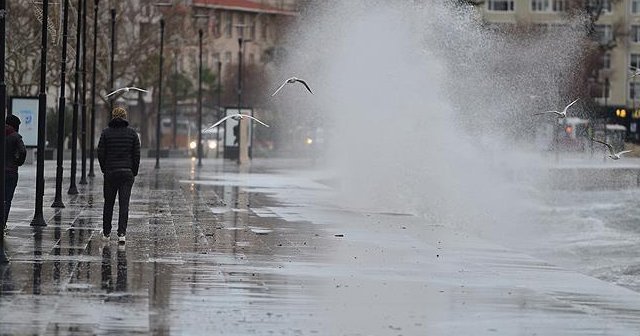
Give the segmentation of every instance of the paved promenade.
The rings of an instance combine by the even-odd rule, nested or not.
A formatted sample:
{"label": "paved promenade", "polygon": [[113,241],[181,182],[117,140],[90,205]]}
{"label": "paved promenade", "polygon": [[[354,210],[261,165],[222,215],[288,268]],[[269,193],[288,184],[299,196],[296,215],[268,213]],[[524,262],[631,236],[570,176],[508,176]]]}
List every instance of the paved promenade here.
{"label": "paved promenade", "polygon": [[406,214],[354,209],[337,201],[325,174],[301,160],[254,160],[248,168],[239,169],[236,163],[208,158],[201,170],[190,160],[163,160],[159,171],[153,170],[154,160],[144,160],[133,190],[126,247],[119,247],[114,234],[108,243],[101,242],[102,178],[99,174],[89,185],[79,185],[80,196],[67,196],[68,180],[64,185],[66,209],[55,210],[48,206],[53,202],[55,162],[47,162],[45,206],[46,227],[38,230],[28,226],[33,215],[35,168],[23,168],[10,217],[6,248],[12,263],[0,267],[0,335],[44,335],[373,335],[640,335],[640,293],[548,263],[511,249]]}

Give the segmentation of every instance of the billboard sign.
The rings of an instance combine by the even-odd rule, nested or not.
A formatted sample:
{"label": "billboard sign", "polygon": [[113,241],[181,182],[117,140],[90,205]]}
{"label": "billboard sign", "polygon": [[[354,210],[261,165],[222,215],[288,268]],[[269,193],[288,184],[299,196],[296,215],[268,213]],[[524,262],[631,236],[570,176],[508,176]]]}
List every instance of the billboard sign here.
{"label": "billboard sign", "polygon": [[19,132],[23,139],[23,141],[26,147],[37,147],[38,133],[38,123],[39,101],[38,97],[10,97],[10,108],[11,114],[16,115],[21,121]]}

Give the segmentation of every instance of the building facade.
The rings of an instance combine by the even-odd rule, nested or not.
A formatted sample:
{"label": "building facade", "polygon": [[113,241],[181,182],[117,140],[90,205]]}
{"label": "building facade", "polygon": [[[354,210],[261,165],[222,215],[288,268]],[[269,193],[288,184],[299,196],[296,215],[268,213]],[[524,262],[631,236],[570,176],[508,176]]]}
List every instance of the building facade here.
{"label": "building facade", "polygon": [[[640,106],[640,77],[631,77],[630,67],[640,68],[640,0],[594,0],[590,1],[574,0],[487,0],[478,6],[484,21],[488,23],[507,24],[514,24],[521,23],[542,26],[561,25],[566,22],[567,13],[572,6],[584,6],[584,3],[595,6],[602,2],[602,12],[596,22],[594,38],[602,45],[610,46],[603,55],[602,64],[596,79],[602,88],[601,93],[595,91],[592,95],[597,102],[603,105],[614,106],[626,106],[630,112]],[[632,116],[640,118],[640,113],[632,112]]]}

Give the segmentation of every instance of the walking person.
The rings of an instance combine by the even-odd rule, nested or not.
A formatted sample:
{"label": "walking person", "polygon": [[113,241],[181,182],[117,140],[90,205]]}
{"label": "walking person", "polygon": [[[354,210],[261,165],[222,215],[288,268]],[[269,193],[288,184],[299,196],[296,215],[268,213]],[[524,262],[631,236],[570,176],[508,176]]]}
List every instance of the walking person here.
{"label": "walking person", "polygon": [[14,115],[9,115],[6,117],[5,134],[5,190],[4,218],[3,229],[6,229],[6,224],[15,190],[18,182],[18,167],[24,164],[26,157],[26,149],[22,137],[19,133],[19,126],[21,123],[20,119]]}
{"label": "walking person", "polygon": [[101,170],[104,175],[104,195],[105,199],[103,211],[103,239],[108,241],[111,233],[113,211],[116,195],[118,195],[119,203],[119,213],[117,234],[119,243],[124,245],[127,227],[130,196],[135,177],[138,173],[140,158],[140,142],[137,134],[129,125],[127,118],[127,111],[121,107],[115,107],[112,112],[112,118],[108,125],[109,127],[103,130],[97,148],[98,159]]}

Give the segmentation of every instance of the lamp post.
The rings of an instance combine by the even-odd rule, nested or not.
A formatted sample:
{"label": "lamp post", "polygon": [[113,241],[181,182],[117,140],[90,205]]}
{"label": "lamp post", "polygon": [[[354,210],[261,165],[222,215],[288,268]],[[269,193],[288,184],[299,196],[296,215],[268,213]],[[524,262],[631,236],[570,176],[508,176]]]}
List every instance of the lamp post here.
{"label": "lamp post", "polygon": [[[238,98],[237,107],[238,113],[241,113],[242,101],[242,74],[243,52],[243,31],[244,25],[236,25],[239,34],[238,41],[239,50],[238,51],[238,75],[237,92]],[[243,141],[244,130],[243,119],[238,120],[238,164],[243,163],[243,155],[244,153],[243,148],[244,144]]]}
{"label": "lamp post", "polygon": [[[0,124],[3,125],[6,123],[6,94],[5,71],[5,52],[6,30],[6,18],[7,14],[6,7],[6,0],[0,0]],[[4,206],[5,200],[4,191],[0,195],[0,204],[2,204],[2,208],[0,212],[0,264],[4,264],[10,262],[4,250],[4,230],[6,222]],[[4,132],[0,132],[0,157],[3,168],[5,163],[5,136]],[[0,189],[5,190],[5,174],[4,169],[0,173]]]}
{"label": "lamp post", "polygon": [[94,13],[93,36],[92,80],[91,89],[91,111],[90,142],[89,177],[95,177],[94,168],[94,162],[95,140],[95,129],[96,87],[96,72],[97,38],[97,25],[99,4],[99,0],[94,0]]}
{"label": "lamp post", "polygon": [[203,30],[199,29],[198,33],[199,39],[199,59],[198,82],[198,102],[197,104],[198,122],[197,151],[198,158],[198,162],[197,166],[202,168],[202,50]]}
{"label": "lamp post", "polygon": [[[114,84],[114,76],[115,54],[115,40],[116,34],[115,36],[116,20],[116,11],[113,7],[110,11],[111,19],[111,39],[110,62],[110,89],[112,93],[115,89]],[[110,100],[109,104],[110,109],[107,114],[110,115],[113,108],[113,100]]]}
{"label": "lamp post", "polygon": [[[222,62],[218,59],[217,66],[218,81],[217,92],[217,118],[218,120],[222,118],[221,101],[221,72]],[[221,148],[220,133],[221,125],[217,125],[216,142],[216,158],[219,158]]]}
{"label": "lamp post", "polygon": [[155,170],[160,168],[159,162],[160,154],[161,124],[162,95],[163,69],[163,59],[164,37],[165,22],[162,18],[160,21],[160,49],[159,72],[158,107],[156,125],[156,157]]}
{"label": "lamp post", "polygon": [[43,216],[44,174],[44,154],[45,140],[46,118],[46,98],[47,100],[46,87],[47,33],[48,11],[49,0],[43,0],[42,9],[41,57],[40,71],[39,96],[38,125],[37,156],[36,179],[36,193],[34,217],[29,225],[34,226],[47,226]]}
{"label": "lamp post", "polygon": [[82,118],[81,131],[81,142],[80,146],[81,150],[81,176],[79,184],[87,184],[86,175],[86,129],[87,125],[86,121],[87,117],[86,104],[86,92],[87,88],[86,67],[86,19],[88,11],[87,6],[87,0],[83,0],[83,6],[85,15],[83,15],[82,30],[82,67],[81,72],[82,80],[81,103],[81,114]]}
{"label": "lamp post", "polygon": [[78,0],[78,11],[76,31],[76,40],[75,73],[74,101],[73,104],[72,129],[72,135],[71,164],[70,185],[67,194],[74,195],[78,194],[76,183],[77,153],[77,135],[78,121],[79,105],[80,83],[80,66],[81,58],[80,60],[81,46],[81,30],[83,10],[82,4],[82,0]]}
{"label": "lamp post", "polygon": [[57,158],[56,181],[55,198],[51,207],[64,208],[65,206],[62,200],[63,161],[64,141],[65,103],[66,99],[65,95],[67,46],[68,20],[68,10],[69,0],[64,0],[63,23],[62,55],[60,63],[61,68],[60,87],[60,93],[58,107],[57,146]]}
{"label": "lamp post", "polygon": [[172,89],[174,97],[173,105],[172,118],[172,136],[173,134],[172,143],[172,149],[177,149],[177,119],[178,97],[177,93],[178,87],[177,88],[178,64],[178,48],[174,52],[174,63],[175,61],[174,70],[174,75]]}

